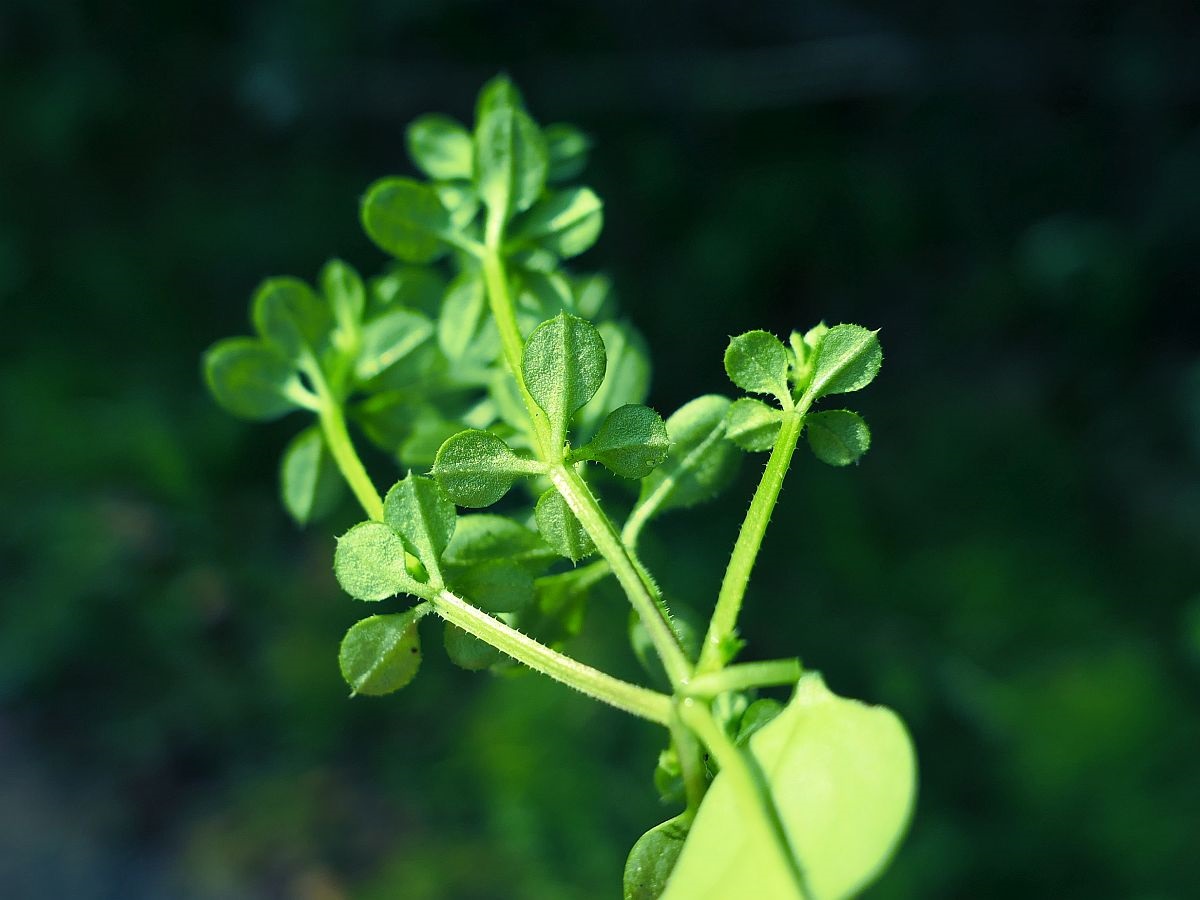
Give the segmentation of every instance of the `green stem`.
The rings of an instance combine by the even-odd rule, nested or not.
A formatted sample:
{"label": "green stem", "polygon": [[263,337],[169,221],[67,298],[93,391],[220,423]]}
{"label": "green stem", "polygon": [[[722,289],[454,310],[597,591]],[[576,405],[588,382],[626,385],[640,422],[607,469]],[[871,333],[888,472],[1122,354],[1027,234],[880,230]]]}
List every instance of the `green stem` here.
{"label": "green stem", "polygon": [[671,699],[666,695],[616,678],[558,652],[519,632],[448,591],[443,590],[429,597],[435,612],[451,623],[505,653],[519,662],[593,698],[644,719],[669,726],[673,718]]}
{"label": "green stem", "polygon": [[321,428],[330,451],[343,477],[369,518],[376,521],[383,521],[383,503],[357,453],[349,434],[341,404],[331,391],[316,361],[310,358],[301,363],[313,386],[318,400],[317,413]]}
{"label": "green stem", "polygon": [[608,563],[641,619],[662,662],[673,688],[685,683],[692,673],[692,668],[661,604],[651,593],[638,566],[628,552],[611,522],[603,512],[587,485],[573,467],[560,464],[551,469],[550,478],[596,546],[598,551]]}
{"label": "green stem", "polygon": [[724,693],[771,686],[794,685],[800,678],[803,671],[800,660],[794,658],[737,664],[712,672],[697,675],[690,680],[686,687],[686,694],[693,697],[712,698]]}
{"label": "green stem", "polygon": [[798,895],[805,900],[812,896],[799,860],[791,844],[764,773],[752,755],[736,746],[717,722],[711,711],[702,701],[689,698],[678,703],[678,713],[683,722],[700,738],[714,756],[742,806],[747,824],[758,833],[758,840],[775,849],[785,869],[791,873]]}
{"label": "green stem", "polygon": [[701,759],[701,748],[695,735],[676,714],[670,726],[671,738],[680,766],[686,801],[685,817],[689,826],[697,811],[707,790],[708,784],[705,768]]}
{"label": "green stem", "polygon": [[641,568],[624,546],[615,528],[577,472],[562,462],[563,447],[554,445],[550,424],[526,388],[522,374],[523,341],[517,322],[500,248],[503,235],[502,220],[489,211],[486,245],[482,262],[490,309],[499,331],[506,363],[520,391],[534,430],[539,458],[552,467],[551,479],[615,574],[645,626],[673,685],[679,684],[691,674],[691,666],[684,653],[661,600],[653,595]]}
{"label": "green stem", "polygon": [[715,671],[724,665],[722,645],[733,635],[751,573],[803,426],[806,404],[784,412],[782,425],[761,480],[742,525],[723,579],[716,604],[702,648],[697,670],[700,674]]}

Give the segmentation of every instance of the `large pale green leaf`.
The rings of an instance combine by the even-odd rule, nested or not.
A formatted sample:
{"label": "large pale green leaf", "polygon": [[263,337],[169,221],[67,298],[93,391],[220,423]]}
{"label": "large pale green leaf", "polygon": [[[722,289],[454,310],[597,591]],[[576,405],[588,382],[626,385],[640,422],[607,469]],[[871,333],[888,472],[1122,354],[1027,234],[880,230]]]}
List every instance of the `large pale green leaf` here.
{"label": "large pale green leaf", "polygon": [[766,780],[807,884],[807,896],[798,890],[790,870],[772,846],[747,824],[755,814],[753,805],[740,795],[726,772],[719,773],[703,801],[663,897],[667,900],[726,900],[743,897],[762,900],[839,900],[854,895],[879,874],[896,848],[908,824],[915,793],[916,775],[914,752],[905,727],[892,711],[838,697],[830,692],[816,673],[803,676],[789,705],[749,739],[754,762]]}

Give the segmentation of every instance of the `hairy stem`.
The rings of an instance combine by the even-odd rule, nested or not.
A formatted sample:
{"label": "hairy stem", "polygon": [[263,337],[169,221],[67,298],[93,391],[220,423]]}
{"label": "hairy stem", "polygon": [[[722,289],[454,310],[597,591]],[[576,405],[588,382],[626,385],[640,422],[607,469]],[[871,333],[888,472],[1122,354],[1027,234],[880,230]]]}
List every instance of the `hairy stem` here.
{"label": "hairy stem", "polygon": [[692,668],[661,604],[651,593],[640,569],[628,552],[611,522],[603,512],[587,485],[573,467],[559,464],[550,471],[550,478],[611,568],[645,626],[673,686],[684,684],[691,674]]}
{"label": "hairy stem", "polygon": [[808,900],[812,897],[799,859],[792,846],[772,796],[770,786],[756,759],[746,750],[739,749],[731,740],[716,720],[707,705],[697,699],[687,698],[678,703],[678,712],[681,719],[704,743],[720,765],[722,774],[730,781],[735,794],[742,806],[747,824],[758,833],[758,840],[774,848],[784,866],[791,874],[799,897]]}
{"label": "hairy stem", "polygon": [[702,673],[715,671],[724,665],[722,646],[733,636],[749,579],[803,426],[805,406],[785,411],[781,427],[762,477],[742,525],[723,579],[716,604],[701,651],[697,672]]}
{"label": "hairy stem", "polygon": [[673,718],[670,698],[666,695],[616,678],[562,654],[519,632],[448,591],[444,590],[430,596],[434,611],[451,623],[505,653],[519,662],[593,698],[644,719],[668,726]]}
{"label": "hairy stem", "polygon": [[800,660],[793,658],[737,664],[712,672],[697,675],[690,680],[686,687],[687,696],[713,698],[723,693],[771,686],[794,685],[801,677],[803,671]]}

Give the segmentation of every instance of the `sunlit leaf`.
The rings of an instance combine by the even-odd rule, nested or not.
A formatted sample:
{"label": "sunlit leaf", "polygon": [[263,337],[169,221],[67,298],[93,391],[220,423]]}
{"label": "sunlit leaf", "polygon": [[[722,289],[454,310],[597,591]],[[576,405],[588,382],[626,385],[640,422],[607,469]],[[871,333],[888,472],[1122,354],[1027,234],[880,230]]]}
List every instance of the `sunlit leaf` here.
{"label": "sunlit leaf", "polygon": [[375,522],[365,522],[356,525],[338,539],[334,560],[334,572],[341,587],[354,598],[366,601],[377,601],[402,593],[415,593],[423,588],[409,573],[406,567],[405,542],[398,533],[386,524]]}
{"label": "sunlit leaf", "polygon": [[538,463],[517,456],[502,439],[493,433],[480,430],[466,430],[454,435],[443,444],[436,456],[432,473],[447,497],[460,506],[479,508],[492,505],[504,496],[517,478],[541,473],[545,468]]}
{"label": "sunlit leaf", "polygon": [[687,403],[668,418],[665,424],[671,443],[667,459],[643,481],[638,505],[651,504],[655,512],[690,507],[710,500],[732,480],[742,456],[726,437],[726,414],[731,404],[728,399],[719,395],[705,395]]}
{"label": "sunlit leaf", "polygon": [[789,368],[788,351],[775,336],[759,329],[738,336],[731,339],[724,358],[726,371],[732,382],[748,392],[771,395],[777,398],[786,406],[790,406],[790,396],[787,379]]}
{"label": "sunlit leaf", "polygon": [[329,451],[319,428],[313,427],[300,433],[288,446],[283,455],[280,470],[280,493],[285,507],[297,522],[302,525],[329,512],[343,495],[343,483],[338,468]]}
{"label": "sunlit leaf", "polygon": [[420,347],[433,335],[434,324],[422,314],[406,309],[397,309],[371,320],[362,329],[361,346],[355,366],[355,374],[360,381],[368,381],[378,376],[407,357]]}
{"label": "sunlit leaf", "polygon": [[606,364],[605,350],[602,338],[594,326],[582,319],[563,313],[539,326],[526,342],[522,362],[523,378],[530,394],[549,419],[556,441],[561,445],[571,416],[595,395],[604,379]]}
{"label": "sunlit leaf", "polygon": [[812,375],[807,389],[814,400],[827,395],[852,392],[863,388],[873,380],[881,367],[882,354],[876,333],[860,326],[843,324],[830,328],[821,339],[816,349],[812,363]]}
{"label": "sunlit leaf", "polygon": [[384,501],[384,521],[402,536],[429,573],[435,584],[440,580],[439,558],[446,548],[455,530],[456,516],[454,505],[442,492],[431,478],[409,474],[390,489]]}
{"label": "sunlit leaf", "polygon": [[572,459],[586,459],[598,461],[620,477],[637,479],[645,477],[666,458],[670,442],[665,424],[657,412],[643,405],[629,404],[614,409],[604,421],[592,440],[572,454]]}
{"label": "sunlit leaf", "polygon": [[378,180],[368,188],[361,205],[361,220],[366,233],[381,249],[406,262],[425,263],[433,261],[447,250],[446,238],[452,233],[452,220],[432,187],[410,179],[391,177]]}
{"label": "sunlit leaf", "polygon": [[[806,897],[836,900],[854,895],[879,873],[894,851],[907,826],[914,798],[916,773],[913,749],[904,726],[892,711],[841,698],[829,692],[818,674],[804,675],[786,709],[749,739],[754,764],[764,777],[807,884]],[[732,897],[752,896],[758,900],[795,900],[799,895],[791,871],[775,851],[748,823],[756,813],[724,770],[717,775],[703,801],[664,895],[665,900],[727,900]]]}
{"label": "sunlit leaf", "polygon": [[571,258],[587,250],[597,239],[603,226],[603,204],[590,188],[580,187],[547,194],[515,222],[512,231],[512,240],[529,242],[545,249],[564,259]]}
{"label": "sunlit leaf", "polygon": [[500,76],[484,85],[477,106],[477,118],[474,136],[474,181],[480,196],[489,208],[505,218],[528,209],[542,192],[545,184],[548,162],[546,145],[540,129],[524,110],[518,93],[506,77]]}
{"label": "sunlit leaf", "polygon": [[262,339],[287,359],[297,361],[307,356],[315,357],[327,340],[332,324],[331,310],[305,282],[293,278],[274,278],[266,281],[259,287],[252,301],[252,319]]}

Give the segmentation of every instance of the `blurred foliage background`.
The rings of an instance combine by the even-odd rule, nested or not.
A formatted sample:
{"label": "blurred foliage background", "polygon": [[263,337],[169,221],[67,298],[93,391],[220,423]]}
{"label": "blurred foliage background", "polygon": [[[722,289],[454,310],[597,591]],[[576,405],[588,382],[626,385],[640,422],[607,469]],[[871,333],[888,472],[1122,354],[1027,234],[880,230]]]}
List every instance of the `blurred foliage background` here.
{"label": "blurred foliage background", "polygon": [[[311,277],[334,254],[371,273],[384,262],[357,227],[357,196],[378,175],[408,172],[402,128],[426,110],[468,118],[477,86],[503,67],[516,78],[540,122],[574,121],[596,139],[588,180],[608,203],[606,233],[579,265],[612,273],[626,311],[647,334],[658,364],[651,402],[665,413],[703,391],[731,392],[720,363],[727,335],[762,326],[782,334],[822,319],[880,326],[888,363],[860,404],[877,443],[858,469],[829,470],[800,454],[752,587],[744,630],[755,658],[799,652],[839,692],[893,705],[912,726],[921,756],[922,797],[910,838],[871,898],[1187,898],[1200,882],[1200,303],[1200,17],[1193,3],[759,3],[231,2],[99,3],[9,0],[0,9],[0,505],[0,893],[9,898],[596,898],[617,896],[624,853],[642,831],[666,817],[650,785],[660,734],[538,678],[496,679],[455,671],[433,646],[415,686],[391,699],[348,701],[335,664],[336,642],[359,612],[331,579],[332,534],[356,518],[352,509],[304,533],[292,527],[275,498],[277,456],[294,427],[239,424],[218,411],[200,386],[198,356],[216,338],[245,331],[246,300],[264,275]],[[674,593],[708,612],[758,461],[716,507],[668,519],[647,554]],[[595,605],[577,654],[634,675],[620,606]]]}

